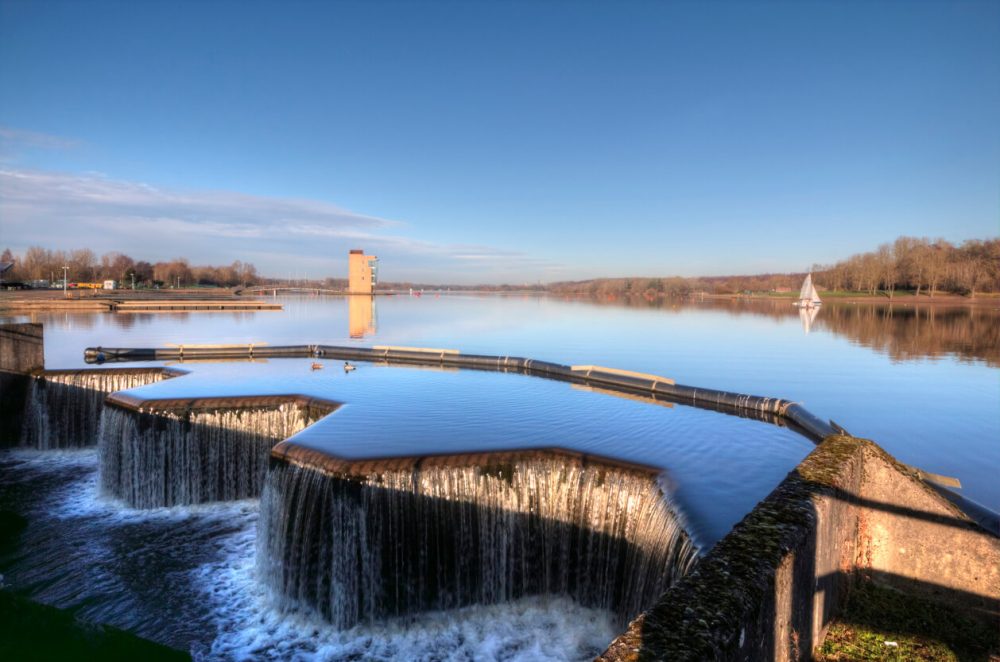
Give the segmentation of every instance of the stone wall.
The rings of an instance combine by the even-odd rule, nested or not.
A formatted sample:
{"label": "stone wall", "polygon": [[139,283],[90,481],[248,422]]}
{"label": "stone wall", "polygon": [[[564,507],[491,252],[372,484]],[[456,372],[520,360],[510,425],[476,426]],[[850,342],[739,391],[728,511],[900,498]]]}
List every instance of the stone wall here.
{"label": "stone wall", "polygon": [[30,382],[29,373],[44,368],[43,325],[34,323],[0,324],[0,447],[13,446],[19,442],[26,396]]}
{"label": "stone wall", "polygon": [[611,644],[601,659],[611,661],[654,659],[689,660],[809,660],[858,575],[891,585],[1000,615],[1000,539],[975,525],[955,507],[872,442],[845,436],[828,437],[791,474],[705,557],[695,571],[662,596],[658,604],[631,623],[627,631]]}

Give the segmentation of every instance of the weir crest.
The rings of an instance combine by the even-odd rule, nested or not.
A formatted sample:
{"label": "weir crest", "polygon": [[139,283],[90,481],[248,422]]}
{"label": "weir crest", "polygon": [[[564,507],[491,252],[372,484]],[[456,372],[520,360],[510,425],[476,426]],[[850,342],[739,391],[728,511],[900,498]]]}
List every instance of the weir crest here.
{"label": "weir crest", "polygon": [[271,449],[278,442],[300,431],[334,409],[337,405],[294,396],[219,399],[141,401],[117,394],[109,397],[100,425],[100,485],[103,493],[121,499],[134,508],[151,508],[243,499],[260,495]]}
{"label": "weir crest", "polygon": [[99,370],[39,370],[31,376],[25,406],[23,426],[21,430],[20,445],[43,450],[87,447],[97,445],[99,426],[106,396],[111,393],[134,388],[184,374],[182,371],[160,368],[123,368]]}
{"label": "weir crest", "polygon": [[262,498],[258,540],[258,572],[282,609],[314,611],[342,629],[416,612],[504,602],[530,595],[567,595],[585,606],[611,610],[623,624],[643,610],[693,566],[698,554],[658,484],[657,472],[557,450],[432,457],[346,464],[287,442],[277,446]]}

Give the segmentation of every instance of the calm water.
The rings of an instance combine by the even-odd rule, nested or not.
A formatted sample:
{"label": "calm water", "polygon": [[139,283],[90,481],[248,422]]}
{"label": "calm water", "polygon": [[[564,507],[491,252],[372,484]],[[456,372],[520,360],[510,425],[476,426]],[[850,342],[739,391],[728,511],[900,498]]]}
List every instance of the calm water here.
{"label": "calm water", "polygon": [[[824,307],[814,320],[802,319],[789,304],[731,302],[673,307],[601,305],[539,298],[424,295],[379,298],[371,311],[354,299],[285,298],[285,312],[167,315],[38,315],[32,319],[45,323],[47,368],[79,367],[86,346],[160,346],[168,343],[389,344],[452,348],[474,353],[517,355],[571,364],[588,363],[662,374],[685,384],[789,398],[861,435],[875,440],[905,462],[962,479],[966,496],[1000,509],[1000,452],[1000,316],[996,311],[838,305]],[[85,616],[114,623],[205,657],[476,659],[586,658],[600,651],[615,633],[609,616],[553,597],[421,617],[374,628],[339,632],[274,612],[253,574],[257,502],[133,512],[96,495],[97,452],[49,453],[14,451],[0,454],[0,507],[27,513],[33,520],[19,549],[0,557],[1,580],[48,603],[79,608]],[[333,416],[303,433],[301,441],[352,457],[499,448],[561,446],[657,466],[696,540],[705,548],[723,535],[813,447],[805,438],[771,424],[680,406],[669,408],[575,388],[564,383],[510,374],[359,365],[358,371],[346,375],[334,360],[313,372],[307,359],[183,365],[192,374],[143,388],[148,396],[298,392],[346,402]]]}
{"label": "calm water", "polygon": [[[157,346],[169,343],[386,344],[453,348],[472,353],[517,355],[569,364],[589,363],[653,373],[675,378],[680,383],[785,398],[804,403],[815,415],[833,419],[856,435],[875,440],[901,460],[933,472],[960,477],[965,495],[1000,510],[1000,449],[1000,310],[860,305],[826,305],[806,331],[798,313],[785,302],[730,303],[657,307],[629,307],[554,300],[540,297],[440,296],[378,298],[373,309],[349,311],[348,300],[333,298],[284,298],[285,311],[235,314],[137,315],[36,315],[34,320],[46,323],[46,365],[53,368],[82,366],[84,346]],[[252,378],[254,366],[232,365],[222,371],[239,380]],[[294,378],[299,367],[277,370]]]}

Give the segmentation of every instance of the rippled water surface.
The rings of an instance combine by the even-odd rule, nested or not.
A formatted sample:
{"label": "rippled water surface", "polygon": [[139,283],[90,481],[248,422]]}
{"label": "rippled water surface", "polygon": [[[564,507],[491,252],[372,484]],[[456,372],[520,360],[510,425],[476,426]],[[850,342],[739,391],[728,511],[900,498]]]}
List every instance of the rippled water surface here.
{"label": "rippled water surface", "polygon": [[[966,496],[1000,509],[1000,455],[995,448],[1000,437],[1000,317],[994,310],[842,305],[825,306],[814,319],[802,318],[789,304],[743,303],[628,307],[530,297],[436,296],[379,298],[372,309],[337,298],[284,298],[284,312],[121,315],[36,315],[45,326],[47,368],[82,367],[85,346],[150,347],[171,343],[378,344],[452,348],[471,353],[514,355],[571,364],[595,364],[665,375],[684,384],[786,398],[879,443],[905,462],[962,479]],[[335,632],[319,623],[276,614],[254,576],[254,546],[258,507],[256,501],[142,512],[129,510],[96,495],[97,451],[50,453],[9,450],[0,455],[0,507],[26,513],[31,523],[18,550],[0,557],[5,583],[51,604],[78,608],[89,618],[110,622],[207,657],[398,658],[506,659],[585,658],[601,650],[615,633],[610,616],[555,597],[429,615],[377,628]],[[335,360],[314,371],[307,359],[247,363],[186,363],[187,376],[143,387],[147,396],[303,393],[345,402],[342,408],[301,435],[302,442],[353,457],[515,448],[564,447],[655,466],[697,541],[705,548],[723,535],[813,447],[807,439],[768,423],[681,406],[665,407],[515,374],[388,367],[362,363],[348,375]]]}

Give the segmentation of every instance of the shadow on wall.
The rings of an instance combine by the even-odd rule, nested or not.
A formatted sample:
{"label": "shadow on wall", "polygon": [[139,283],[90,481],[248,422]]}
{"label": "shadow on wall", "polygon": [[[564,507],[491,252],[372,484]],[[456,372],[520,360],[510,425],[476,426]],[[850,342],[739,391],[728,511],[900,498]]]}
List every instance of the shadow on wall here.
{"label": "shadow on wall", "polygon": [[978,527],[873,443],[844,436],[830,436],[712,550],[697,568],[629,627],[601,656],[606,660],[662,659],[779,660],[810,659],[834,617],[840,612],[849,593],[870,580],[903,592],[911,599],[930,599],[995,621],[1000,614],[1000,539]]}
{"label": "shadow on wall", "polygon": [[0,448],[14,446],[20,444],[22,422],[27,394],[30,383],[30,372],[44,369],[44,345],[42,324],[0,324]]}

